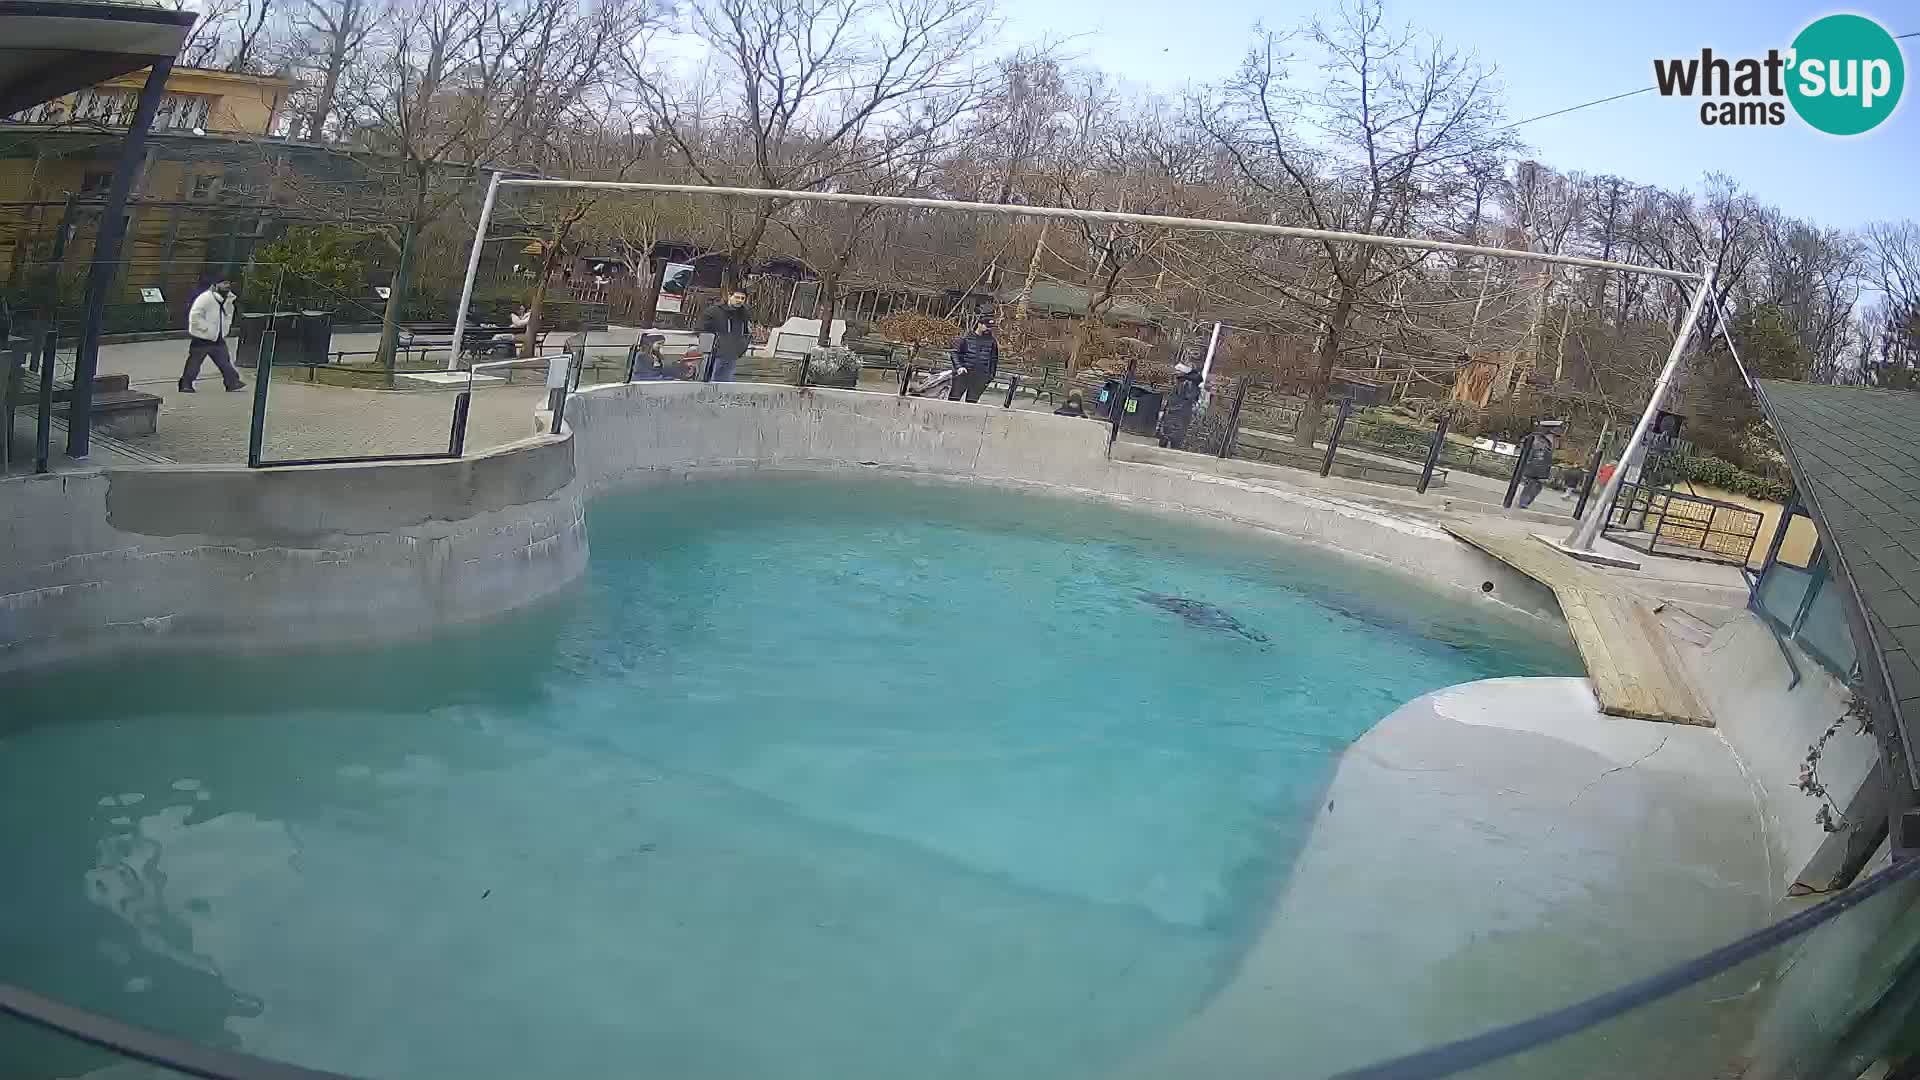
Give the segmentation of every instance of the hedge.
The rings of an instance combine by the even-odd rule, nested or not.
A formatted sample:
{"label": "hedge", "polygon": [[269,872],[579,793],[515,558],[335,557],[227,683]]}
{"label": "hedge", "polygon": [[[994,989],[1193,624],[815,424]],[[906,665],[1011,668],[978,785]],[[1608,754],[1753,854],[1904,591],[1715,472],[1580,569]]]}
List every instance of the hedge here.
{"label": "hedge", "polygon": [[1693,483],[1706,485],[1758,499],[1779,502],[1785,502],[1792,490],[1787,482],[1749,473],[1720,458],[1707,455],[1695,455],[1676,459],[1675,463],[1679,477]]}

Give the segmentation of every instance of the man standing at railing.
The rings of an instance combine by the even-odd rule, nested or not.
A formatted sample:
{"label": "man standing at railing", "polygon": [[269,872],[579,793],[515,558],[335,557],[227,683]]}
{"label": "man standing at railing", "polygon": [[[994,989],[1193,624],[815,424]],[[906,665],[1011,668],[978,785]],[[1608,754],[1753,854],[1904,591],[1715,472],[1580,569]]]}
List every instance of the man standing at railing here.
{"label": "man standing at railing", "polygon": [[949,400],[960,400],[963,396],[967,402],[977,403],[997,370],[998,346],[992,332],[992,320],[982,315],[975,324],[972,332],[958,339],[953,347],[952,364],[953,376],[950,383]]}
{"label": "man standing at railing", "polygon": [[724,303],[711,305],[703,313],[698,327],[703,347],[710,351],[708,381],[734,381],[736,364],[751,344],[751,334],[748,316],[748,293],[737,288],[730,291]]}
{"label": "man standing at railing", "polygon": [[241,379],[228,354],[226,339],[232,323],[232,288],[229,281],[219,279],[194,300],[189,311],[187,326],[190,342],[185,366],[177,388],[181,393],[195,393],[194,385],[204,358],[211,357],[221,373],[227,392],[243,390],[246,385]]}
{"label": "man standing at railing", "polygon": [[1183,451],[1196,406],[1201,396],[1201,375],[1188,362],[1181,362],[1174,367],[1175,378],[1160,418],[1159,446]]}

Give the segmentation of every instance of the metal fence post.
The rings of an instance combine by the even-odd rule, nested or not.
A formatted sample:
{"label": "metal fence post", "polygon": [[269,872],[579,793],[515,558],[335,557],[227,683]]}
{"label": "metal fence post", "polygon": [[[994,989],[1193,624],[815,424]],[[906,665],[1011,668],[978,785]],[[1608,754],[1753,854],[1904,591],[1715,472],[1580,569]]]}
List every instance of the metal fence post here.
{"label": "metal fence post", "polygon": [[1017,373],[1009,377],[1009,383],[1004,403],[1003,408],[1010,409],[1014,401],[1017,390],[1020,383],[1020,377]]}
{"label": "metal fence post", "polygon": [[1129,359],[1127,370],[1116,399],[1109,404],[1110,427],[1109,440],[1109,450],[1117,440],[1126,406],[1130,400],[1136,374],[1138,359]]}
{"label": "metal fence post", "polygon": [[268,391],[277,340],[277,331],[268,330],[263,333],[256,365],[253,402],[249,436],[247,463],[250,468],[260,468],[262,463]]}
{"label": "metal fence post", "polygon": [[1450,412],[1443,411],[1440,415],[1416,489],[1417,494],[1424,494],[1429,486],[1433,472],[1443,449],[1450,421]]}
{"label": "metal fence post", "polygon": [[38,403],[35,450],[35,472],[40,475],[49,471],[49,465],[54,373],[57,355],[58,327],[46,331],[43,337],[39,374]]}
{"label": "metal fence post", "polygon": [[1529,432],[1519,443],[1517,456],[1503,500],[1503,508],[1512,508],[1521,479],[1522,472],[1525,468],[1528,454],[1536,436]]}
{"label": "metal fence post", "polygon": [[810,368],[810,354],[804,354],[799,362],[796,386],[803,389],[807,388]]}
{"label": "metal fence post", "polygon": [[8,349],[4,355],[4,364],[0,364],[0,476],[4,476],[10,466],[14,411],[14,386],[22,377],[23,364],[20,349]]}
{"label": "metal fence post", "polygon": [[1229,412],[1225,433],[1217,457],[1223,460],[1231,457],[1236,439],[1242,408],[1248,391],[1250,376],[1242,375],[1237,388],[1234,400]]}
{"label": "metal fence post", "polygon": [[454,405],[449,447],[450,457],[462,457],[470,405],[471,391],[462,390],[457,395]]}
{"label": "metal fence post", "polygon": [[1329,433],[1327,446],[1320,472],[1322,478],[1329,476],[1335,460],[1338,445],[1345,426],[1351,414],[1353,401],[1351,397],[1346,397],[1341,400],[1339,409],[1334,425]]}
{"label": "metal fence post", "polygon": [[1595,453],[1588,466],[1572,516],[1577,520],[1581,519],[1588,505],[1595,483],[1598,472],[1602,466],[1607,438],[1607,433],[1603,431],[1601,439],[1597,445]]}

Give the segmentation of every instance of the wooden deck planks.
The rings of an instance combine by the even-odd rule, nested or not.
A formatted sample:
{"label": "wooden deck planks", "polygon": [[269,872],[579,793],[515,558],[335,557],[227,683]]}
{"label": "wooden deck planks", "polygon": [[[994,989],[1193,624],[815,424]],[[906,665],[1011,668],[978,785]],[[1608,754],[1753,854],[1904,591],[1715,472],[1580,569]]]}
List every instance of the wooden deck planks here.
{"label": "wooden deck planks", "polygon": [[1713,727],[1713,721],[1686,680],[1679,658],[1659,621],[1645,600],[1528,535],[1506,534],[1448,523],[1447,530],[1460,539],[1550,587],[1557,597],[1603,712],[1643,720]]}

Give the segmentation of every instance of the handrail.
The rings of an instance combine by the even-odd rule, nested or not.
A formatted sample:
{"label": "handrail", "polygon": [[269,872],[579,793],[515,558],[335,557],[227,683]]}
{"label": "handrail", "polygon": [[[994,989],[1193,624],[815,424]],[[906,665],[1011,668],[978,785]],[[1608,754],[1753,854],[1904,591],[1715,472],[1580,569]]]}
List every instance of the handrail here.
{"label": "handrail", "polygon": [[1724,972],[1818,927],[1920,871],[1920,857],[1897,862],[1836,896],[1717,949],[1630,984],[1540,1016],[1384,1062],[1338,1074],[1333,1080],[1436,1080],[1493,1062],[1590,1028]]}
{"label": "handrail", "polygon": [[0,983],[0,1013],[125,1057],[204,1080],[354,1080],[344,1074],[316,1070],[210,1046],[153,1032],[95,1013],[89,1012],[8,984]]}

